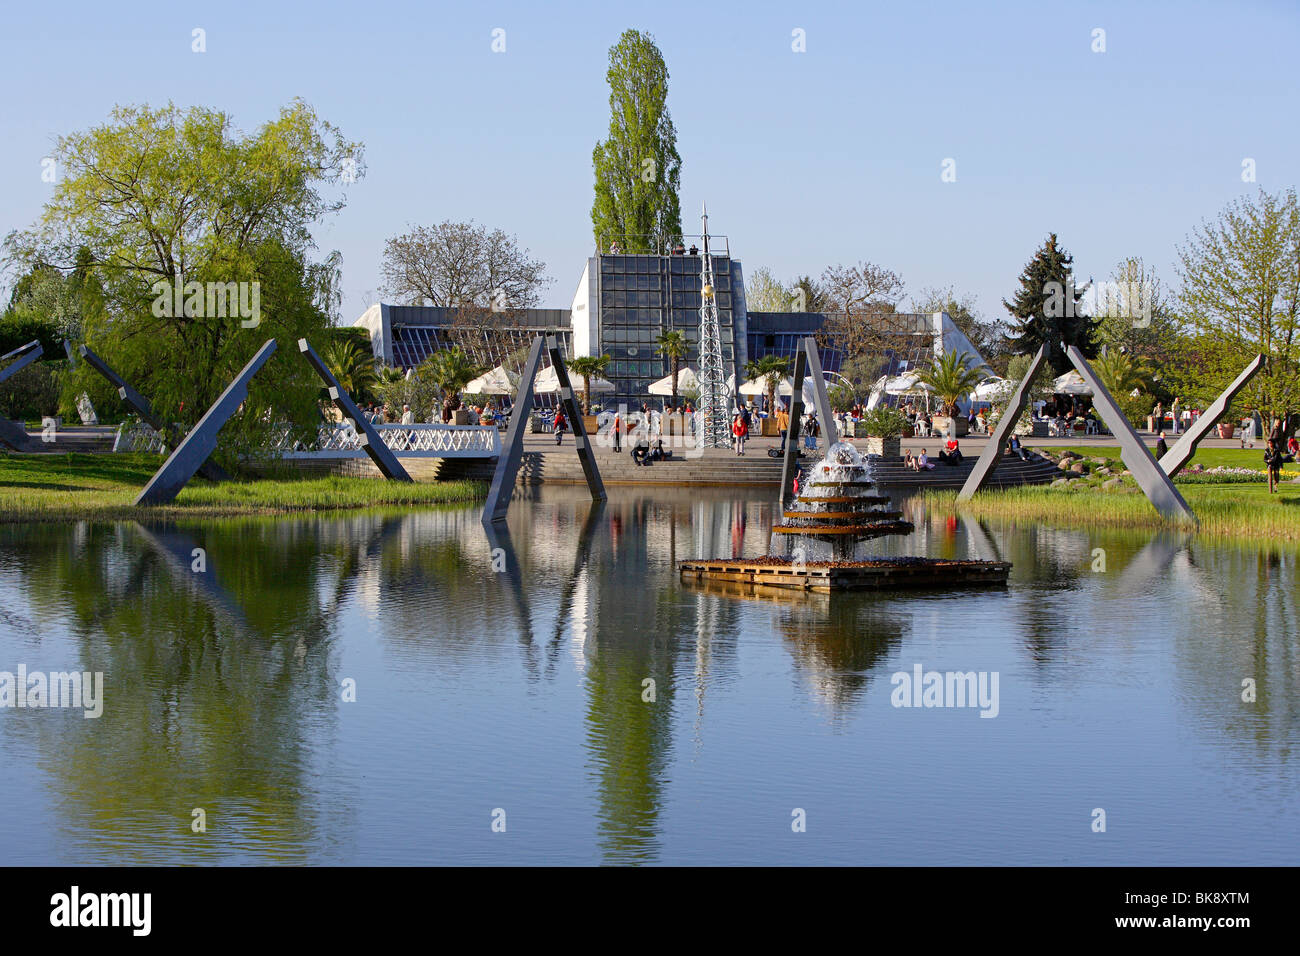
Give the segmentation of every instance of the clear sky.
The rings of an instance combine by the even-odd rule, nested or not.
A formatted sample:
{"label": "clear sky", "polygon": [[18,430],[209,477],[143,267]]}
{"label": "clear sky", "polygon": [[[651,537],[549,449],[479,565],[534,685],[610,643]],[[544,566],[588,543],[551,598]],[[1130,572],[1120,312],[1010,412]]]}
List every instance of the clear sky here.
{"label": "clear sky", "polygon": [[[659,43],[671,73],[669,101],[683,161],[681,197],[685,230],[695,232],[701,200],[748,272],[765,265],[782,279],[864,259],[899,271],[911,292],[940,284],[973,294],[986,315],[999,314],[1024,264],[1049,231],[1057,231],[1082,276],[1106,277],[1120,257],[1139,254],[1174,284],[1175,247],[1197,223],[1243,193],[1300,185],[1300,2],[1228,2],[1000,3],[485,3],[96,3],[71,0],[60,4],[14,3],[5,10],[4,106],[0,121],[0,232],[31,224],[52,187],[41,181],[41,161],[58,135],[102,122],[114,104],[175,102],[221,108],[250,131],[297,95],[366,149],[368,176],[350,188],[348,208],[315,230],[320,250],[343,252],[347,323],[375,298],[383,241],[413,225],[468,218],[516,234],[554,278],[542,305],[567,307],[591,247],[592,147],[607,132],[607,51],[626,27],[649,30]],[[205,29],[207,52],[192,53],[191,31]],[[1254,159],[1257,183],[1242,182],[1242,162]],[[495,28],[505,29],[505,53],[491,51]],[[806,53],[792,51],[794,30],[804,30]],[[948,158],[955,160],[956,182],[940,179]],[[1105,52],[1092,52],[1097,28],[1105,30]]]}

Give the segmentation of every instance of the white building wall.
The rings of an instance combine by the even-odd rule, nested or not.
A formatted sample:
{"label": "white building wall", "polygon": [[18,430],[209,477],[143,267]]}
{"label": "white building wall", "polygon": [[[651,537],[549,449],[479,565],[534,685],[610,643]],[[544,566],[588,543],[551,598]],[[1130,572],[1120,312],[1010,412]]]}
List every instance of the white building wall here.
{"label": "white building wall", "polygon": [[599,290],[598,286],[599,272],[598,260],[593,257],[588,259],[570,307],[571,322],[573,333],[573,357],[600,355]]}

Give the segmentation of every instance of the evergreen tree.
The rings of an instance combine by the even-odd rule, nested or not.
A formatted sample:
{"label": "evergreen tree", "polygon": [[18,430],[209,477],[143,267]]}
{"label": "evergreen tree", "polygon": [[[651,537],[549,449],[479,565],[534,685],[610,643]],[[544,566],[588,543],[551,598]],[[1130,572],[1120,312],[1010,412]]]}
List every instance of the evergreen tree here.
{"label": "evergreen tree", "polygon": [[1079,303],[1084,291],[1075,288],[1072,256],[1058,245],[1057,235],[1053,232],[1026,266],[1020,277],[1020,287],[1013,302],[1002,301],[1013,318],[1010,333],[1010,351],[1015,354],[1033,354],[1044,344],[1048,346],[1047,359],[1057,376],[1074,368],[1063,348],[1074,344],[1088,359],[1096,356],[1095,332],[1098,322],[1082,313]]}
{"label": "evergreen tree", "polygon": [[610,117],[609,137],[592,151],[596,192],[591,214],[595,239],[602,252],[608,252],[611,244],[617,241],[621,252],[644,253],[661,251],[655,247],[678,239],[682,233],[679,196],[681,159],[676,149],[676,132],[666,105],[668,72],[662,56],[651,35],[628,29],[609,53]]}

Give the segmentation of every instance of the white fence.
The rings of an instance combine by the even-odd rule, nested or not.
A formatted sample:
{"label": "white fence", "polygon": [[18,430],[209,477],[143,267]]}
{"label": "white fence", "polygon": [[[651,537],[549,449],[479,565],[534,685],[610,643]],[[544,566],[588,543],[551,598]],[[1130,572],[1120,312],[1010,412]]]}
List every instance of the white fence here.
{"label": "white fence", "polygon": [[[500,452],[500,433],[495,426],[459,426],[435,424],[382,424],[374,426],[386,446],[398,457],[484,458],[498,456]],[[365,456],[360,435],[349,422],[320,427],[315,442],[310,444],[293,440],[291,426],[281,427],[273,448],[282,458],[349,458]]]}

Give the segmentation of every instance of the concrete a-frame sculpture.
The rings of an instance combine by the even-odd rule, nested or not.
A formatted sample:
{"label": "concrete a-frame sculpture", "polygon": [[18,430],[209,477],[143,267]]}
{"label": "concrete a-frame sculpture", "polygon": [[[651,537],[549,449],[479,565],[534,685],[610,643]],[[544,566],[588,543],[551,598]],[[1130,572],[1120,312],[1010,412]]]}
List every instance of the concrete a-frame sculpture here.
{"label": "concrete a-frame sculpture", "polygon": [[957,501],[967,501],[979,490],[992,475],[1000,463],[1007,443],[1029,400],[1029,387],[1047,355],[1045,344],[1036,353],[1023,380],[1018,385],[991,438],[984,449],[958,495]]}
{"label": "concrete a-frame sculpture", "polygon": [[[20,347],[0,356],[0,383],[4,382],[42,356],[43,348],[38,340],[34,340]],[[7,420],[0,420],[0,443],[10,448],[17,450],[26,446],[29,440],[26,430]],[[3,365],[13,359],[12,364]]]}
{"label": "concrete a-frame sculpture", "polygon": [[249,382],[276,350],[276,340],[269,338],[153,476],[135,501],[135,505],[149,505],[164,504],[173,500],[179,492],[216,448],[218,431],[247,399]]}
{"label": "concrete a-frame sculpture", "polygon": [[789,414],[790,420],[782,469],[781,486],[779,500],[783,510],[793,497],[792,485],[795,471],[800,439],[800,424],[804,410],[803,385],[805,378],[811,377],[814,395],[814,403],[828,447],[838,441],[838,434],[830,404],[815,339],[810,336],[802,340],[795,357],[795,366]]}
{"label": "concrete a-frame sculpture", "polygon": [[[175,436],[170,428],[156,416],[148,400],[135,390],[100,357],[83,343],[77,350],[86,363],[117,389],[118,396],[140,415],[141,419],[161,435],[170,444],[175,442]],[[228,480],[229,476],[215,462],[208,460],[199,467],[198,473],[211,481],[220,482]],[[68,348],[70,359],[74,353]]]}
{"label": "concrete a-frame sculpture", "polygon": [[1167,474],[1154,459],[1112,397],[1078,349],[1072,345],[1065,348],[1067,355],[1093,392],[1093,406],[1119,442],[1122,460],[1154,507],[1165,517],[1196,522],[1195,514],[1178,491]]}
{"label": "concrete a-frame sculpture", "polygon": [[1159,461],[1160,466],[1170,478],[1174,477],[1194,455],[1198,444],[1210,431],[1225,413],[1230,403],[1251,378],[1263,367],[1265,359],[1261,352],[1216,399]]}
{"label": "concrete a-frame sculpture", "polygon": [[483,513],[484,523],[505,520],[523,454],[523,438],[533,410],[533,386],[540,367],[542,349],[545,344],[556,377],[566,416],[572,428],[576,447],[592,499],[597,502],[607,499],[604,488],[556,337],[538,335],[534,339],[519,383],[504,445],[499,456]]}
{"label": "concrete a-frame sculpture", "polygon": [[375,428],[361,413],[347,392],[343,389],[325,364],[314,351],[305,338],[299,338],[298,345],[300,350],[326,385],[330,398],[338,409],[353,425],[359,436],[359,443],[386,479],[411,482],[411,478],[394,454],[385,444]]}

